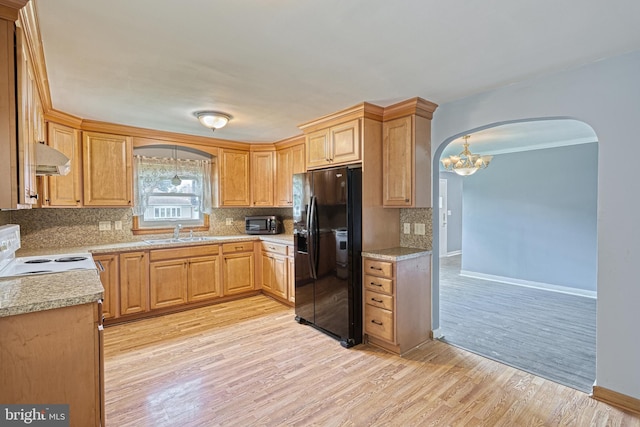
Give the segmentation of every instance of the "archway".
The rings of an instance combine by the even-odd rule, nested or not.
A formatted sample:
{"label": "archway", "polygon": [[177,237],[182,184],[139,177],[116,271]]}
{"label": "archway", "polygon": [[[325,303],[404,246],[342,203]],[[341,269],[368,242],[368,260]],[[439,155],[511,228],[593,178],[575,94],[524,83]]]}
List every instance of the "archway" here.
{"label": "archway", "polygon": [[[443,265],[440,261],[440,220],[452,212],[441,212],[438,180],[434,172],[433,251],[434,255],[433,292],[434,334],[451,343],[524,370],[588,392],[595,379],[595,316],[597,237],[597,136],[589,125],[566,116],[493,123],[448,138],[435,153],[433,168],[439,168],[440,158],[461,151],[456,145],[463,135],[468,134],[472,153],[495,156],[489,167],[470,177],[464,177],[464,204],[467,211],[462,220],[462,239],[457,268],[448,257]],[[588,317],[572,329],[581,329],[584,338],[588,364],[569,352],[582,349],[575,343],[562,355],[563,346],[550,338],[574,340],[575,336],[564,335],[561,327],[582,317]],[[451,299],[470,298],[474,298],[444,324],[443,319],[455,312]],[[554,305],[569,318],[560,318],[556,324],[547,318],[557,317],[551,309]],[[563,372],[553,372],[557,364],[559,371],[576,371],[579,378],[565,378]],[[485,287],[491,295],[485,300],[480,292]],[[534,359],[550,360],[548,368]],[[510,352],[519,346],[525,355]],[[450,276],[452,264],[457,270],[454,276]],[[583,372],[571,363],[584,365]],[[517,301],[519,294],[529,302]],[[483,329],[474,331],[480,324]]]}

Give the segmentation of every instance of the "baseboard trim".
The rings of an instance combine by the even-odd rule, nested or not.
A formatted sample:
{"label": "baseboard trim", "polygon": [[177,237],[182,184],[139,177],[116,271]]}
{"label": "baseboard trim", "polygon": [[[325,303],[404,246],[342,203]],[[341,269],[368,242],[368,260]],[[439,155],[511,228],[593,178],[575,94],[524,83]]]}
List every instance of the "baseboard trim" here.
{"label": "baseboard trim", "polygon": [[561,293],[568,294],[590,298],[597,299],[597,292],[586,290],[551,284],[524,280],[475,272],[466,270],[461,270],[459,275],[466,277],[509,284],[513,285],[526,287]]}
{"label": "baseboard trim", "polygon": [[462,251],[460,250],[456,250],[458,251],[453,251],[446,253],[446,255],[444,256],[448,257],[460,255],[462,254]]}
{"label": "baseboard trim", "polygon": [[444,336],[440,328],[436,328],[438,329],[434,329],[431,333],[431,338],[434,339],[439,339],[443,337]]}
{"label": "baseboard trim", "polygon": [[640,414],[640,399],[635,398],[598,386],[593,386],[592,395],[594,399],[614,406],[626,411],[632,412],[636,414]]}

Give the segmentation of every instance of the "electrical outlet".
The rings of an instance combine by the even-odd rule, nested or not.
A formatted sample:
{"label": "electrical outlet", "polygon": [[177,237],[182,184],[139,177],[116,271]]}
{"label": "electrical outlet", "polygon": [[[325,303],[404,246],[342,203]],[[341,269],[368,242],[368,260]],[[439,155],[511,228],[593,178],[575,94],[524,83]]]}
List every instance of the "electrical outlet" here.
{"label": "electrical outlet", "polygon": [[425,235],[426,230],[425,229],[425,224],[423,223],[415,223],[414,226],[414,233],[417,235]]}
{"label": "electrical outlet", "polygon": [[233,219],[231,218],[226,218],[226,225],[228,226],[232,226],[233,224]]}
{"label": "electrical outlet", "polygon": [[114,221],[114,229],[117,230],[122,230],[122,221]]}
{"label": "electrical outlet", "polygon": [[404,223],[403,226],[403,230],[404,234],[410,234],[411,230],[410,223]]}
{"label": "electrical outlet", "polygon": [[111,230],[111,222],[109,221],[99,221],[99,230],[102,231],[107,231]]}

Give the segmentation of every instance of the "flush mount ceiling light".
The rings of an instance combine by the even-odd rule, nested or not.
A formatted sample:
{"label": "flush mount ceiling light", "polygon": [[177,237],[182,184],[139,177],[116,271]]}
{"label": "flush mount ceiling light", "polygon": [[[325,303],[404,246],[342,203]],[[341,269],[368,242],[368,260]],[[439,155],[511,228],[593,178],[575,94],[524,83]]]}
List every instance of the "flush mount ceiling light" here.
{"label": "flush mount ceiling light", "polygon": [[471,153],[469,150],[469,145],[468,140],[471,135],[466,135],[462,138],[464,139],[463,150],[460,154],[450,156],[440,160],[447,171],[452,171],[462,176],[468,176],[473,174],[478,170],[487,168],[493,156],[483,156]]}
{"label": "flush mount ceiling light", "polygon": [[202,125],[211,129],[214,131],[225,126],[231,118],[231,116],[227,114],[219,112],[213,111],[199,111],[194,113]]}

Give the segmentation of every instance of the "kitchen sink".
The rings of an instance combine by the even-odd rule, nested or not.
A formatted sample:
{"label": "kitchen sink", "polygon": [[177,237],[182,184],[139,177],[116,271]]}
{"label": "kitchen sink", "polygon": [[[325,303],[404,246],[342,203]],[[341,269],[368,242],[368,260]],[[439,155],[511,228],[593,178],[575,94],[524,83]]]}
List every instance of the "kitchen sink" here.
{"label": "kitchen sink", "polygon": [[184,242],[192,242],[211,241],[220,239],[220,237],[208,236],[196,236],[198,237],[183,238],[179,239],[179,241]]}
{"label": "kitchen sink", "polygon": [[183,241],[182,239],[168,238],[164,238],[166,239],[158,239],[144,240],[144,243],[151,244],[158,244],[175,243],[179,243]]}
{"label": "kitchen sink", "polygon": [[178,243],[199,242],[212,241],[220,239],[220,237],[210,236],[195,236],[197,237],[183,238],[172,238],[156,239],[144,240],[144,243],[151,244],[161,244]]}

